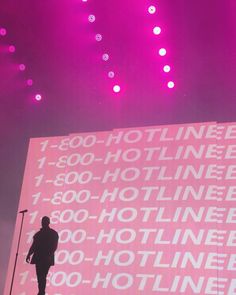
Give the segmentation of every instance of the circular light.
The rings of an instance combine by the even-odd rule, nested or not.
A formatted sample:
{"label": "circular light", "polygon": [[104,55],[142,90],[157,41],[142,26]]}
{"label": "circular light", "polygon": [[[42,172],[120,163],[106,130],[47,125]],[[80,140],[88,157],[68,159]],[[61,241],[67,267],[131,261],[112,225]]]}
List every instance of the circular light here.
{"label": "circular light", "polygon": [[163,67],[163,71],[167,73],[170,72],[171,69],[169,65],[166,65]]}
{"label": "circular light", "polygon": [[8,49],[10,53],[14,53],[15,51],[16,50],[14,45],[10,45]]}
{"label": "circular light", "polygon": [[169,81],[167,85],[169,89],[170,88],[174,88],[175,85],[173,81]]}
{"label": "circular light", "polygon": [[5,28],[0,28],[0,34],[1,36],[5,36],[7,32]]}
{"label": "circular light", "polygon": [[100,42],[102,39],[102,35],[100,34],[96,34],[95,38],[96,40],[96,41]]}
{"label": "circular light", "polygon": [[161,32],[161,28],[157,26],[153,28],[153,32],[155,35],[159,35]]}
{"label": "circular light", "polygon": [[113,71],[109,71],[108,74],[109,79],[110,78],[114,78],[115,74]]}
{"label": "circular light", "polygon": [[39,101],[43,98],[42,97],[40,94],[36,94],[35,97],[36,100]]}
{"label": "circular light", "polygon": [[150,14],[154,14],[156,11],[156,7],[152,5],[150,7],[149,5],[148,11]]}
{"label": "circular light", "polygon": [[89,15],[88,19],[90,23],[91,21],[91,23],[95,22],[96,19],[94,15]]}
{"label": "circular light", "polygon": [[102,58],[104,61],[108,61],[109,59],[109,55],[106,53],[105,52],[102,56]]}
{"label": "circular light", "polygon": [[28,79],[26,82],[26,83],[28,86],[32,86],[33,84],[33,80],[32,79]]}
{"label": "circular light", "polygon": [[20,64],[19,66],[19,70],[22,71],[23,71],[27,68],[26,67],[24,64]]}
{"label": "circular light", "polygon": [[165,48],[161,48],[159,51],[159,55],[161,56],[165,56],[166,54],[167,53]]}
{"label": "circular light", "polygon": [[87,2],[87,0],[82,0],[82,2]]}
{"label": "circular light", "polygon": [[120,86],[119,85],[115,85],[113,88],[113,90],[115,93],[119,93],[120,91]]}

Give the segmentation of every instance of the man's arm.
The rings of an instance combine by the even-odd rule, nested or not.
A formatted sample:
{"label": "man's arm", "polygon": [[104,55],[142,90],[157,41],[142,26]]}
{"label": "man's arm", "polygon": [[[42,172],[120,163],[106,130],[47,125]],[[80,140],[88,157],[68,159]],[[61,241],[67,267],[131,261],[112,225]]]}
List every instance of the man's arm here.
{"label": "man's arm", "polygon": [[53,243],[52,248],[53,254],[55,252],[58,246],[58,243],[59,237],[57,232],[55,232],[54,240]]}
{"label": "man's arm", "polygon": [[34,240],[30,248],[26,257],[26,262],[29,263],[30,263],[30,256],[34,253],[35,249],[35,240]]}

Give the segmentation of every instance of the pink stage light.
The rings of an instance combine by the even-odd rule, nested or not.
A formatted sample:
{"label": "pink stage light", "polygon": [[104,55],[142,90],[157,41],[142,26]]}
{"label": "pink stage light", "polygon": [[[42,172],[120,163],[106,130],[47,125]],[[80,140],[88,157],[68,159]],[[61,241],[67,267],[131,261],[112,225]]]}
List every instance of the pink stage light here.
{"label": "pink stage light", "polygon": [[25,71],[26,67],[24,64],[20,64],[19,67],[20,72],[21,71]]}
{"label": "pink stage light", "polygon": [[156,7],[154,5],[150,5],[152,6],[149,6],[148,11],[150,14],[154,14],[156,11]]}
{"label": "pink stage light", "polygon": [[155,35],[159,35],[161,32],[161,28],[157,26],[153,28],[153,32]]}
{"label": "pink stage light", "polygon": [[95,38],[96,40],[96,41],[100,42],[102,39],[102,35],[100,34],[96,34]]}
{"label": "pink stage light", "polygon": [[171,69],[169,65],[166,65],[163,67],[163,71],[167,73],[170,72]]}
{"label": "pink stage light", "polygon": [[87,0],[82,0],[82,2],[87,2]]}
{"label": "pink stage light", "polygon": [[96,18],[94,15],[89,15],[88,19],[90,23],[91,21],[91,23],[95,22]]}
{"label": "pink stage light", "polygon": [[36,94],[35,97],[35,98],[37,101],[41,101],[42,97],[40,94]]}
{"label": "pink stage light", "polygon": [[170,88],[171,89],[175,87],[175,85],[173,81],[169,81],[167,85],[169,89]]}
{"label": "pink stage light", "polygon": [[16,49],[14,45],[10,45],[8,48],[8,49],[10,53],[14,53]]}
{"label": "pink stage light", "polygon": [[167,53],[165,48],[161,48],[159,51],[159,55],[161,56],[165,56],[166,54]]}
{"label": "pink stage light", "polygon": [[115,85],[113,88],[113,90],[115,93],[119,93],[121,89],[119,85]]}
{"label": "pink stage light", "polygon": [[105,52],[102,56],[102,60],[104,61],[108,61],[109,59],[109,55],[106,53]]}
{"label": "pink stage light", "polygon": [[32,79],[28,79],[26,82],[27,86],[32,86],[33,84],[33,80]]}
{"label": "pink stage light", "polygon": [[115,73],[113,71],[109,71],[108,73],[108,77],[112,79],[113,77],[114,79]]}
{"label": "pink stage light", "polygon": [[5,36],[7,32],[5,28],[0,28],[0,34],[1,36]]}

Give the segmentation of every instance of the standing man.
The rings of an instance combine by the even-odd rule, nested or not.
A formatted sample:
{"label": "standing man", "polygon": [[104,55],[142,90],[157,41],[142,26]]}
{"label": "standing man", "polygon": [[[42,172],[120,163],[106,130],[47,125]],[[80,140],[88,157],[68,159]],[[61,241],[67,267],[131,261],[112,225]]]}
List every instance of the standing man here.
{"label": "standing man", "polygon": [[[54,230],[49,227],[50,221],[49,217],[44,216],[41,222],[42,228],[34,235],[32,244],[27,255],[26,260],[27,263],[35,264],[39,291],[38,295],[45,295],[46,279],[50,266],[54,265],[54,254],[57,248],[58,242],[58,233]],[[30,257],[33,253],[32,259],[30,261]]]}

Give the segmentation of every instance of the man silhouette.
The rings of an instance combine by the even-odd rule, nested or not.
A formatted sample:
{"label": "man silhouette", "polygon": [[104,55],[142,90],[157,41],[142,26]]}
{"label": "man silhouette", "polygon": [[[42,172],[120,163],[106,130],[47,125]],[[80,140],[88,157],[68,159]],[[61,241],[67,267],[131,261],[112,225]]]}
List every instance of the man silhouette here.
{"label": "man silhouette", "polygon": [[[49,227],[50,221],[49,217],[44,216],[41,222],[42,228],[34,235],[32,244],[27,255],[26,260],[27,263],[35,264],[36,268],[36,272],[38,284],[38,288],[39,290],[38,295],[44,295],[46,286],[46,279],[50,266],[54,265],[54,252],[56,251],[58,243],[58,233],[54,230]],[[29,259],[33,253],[32,260]]]}

